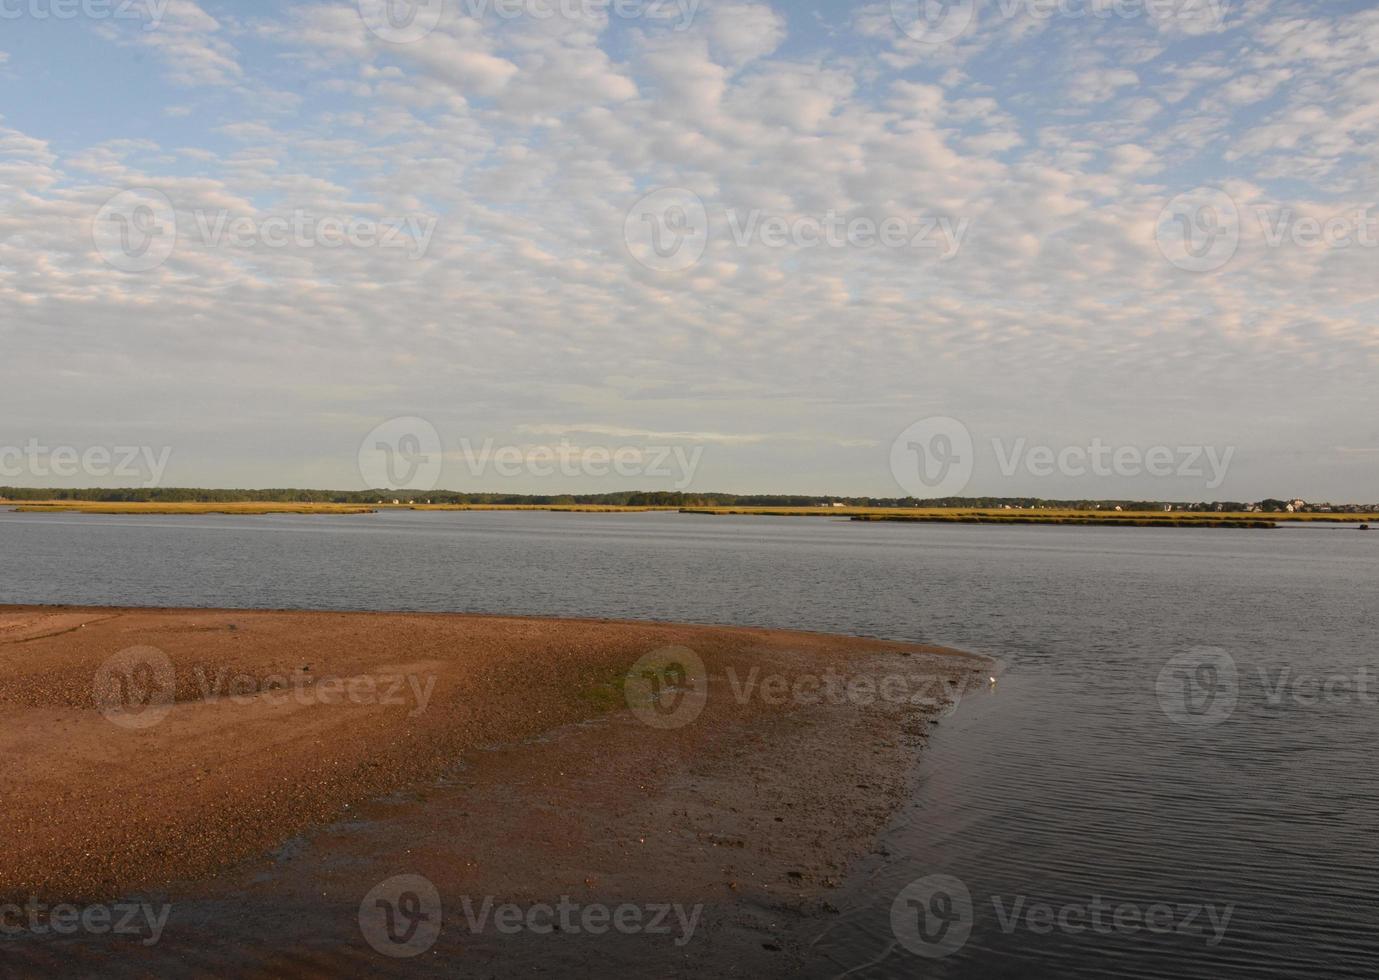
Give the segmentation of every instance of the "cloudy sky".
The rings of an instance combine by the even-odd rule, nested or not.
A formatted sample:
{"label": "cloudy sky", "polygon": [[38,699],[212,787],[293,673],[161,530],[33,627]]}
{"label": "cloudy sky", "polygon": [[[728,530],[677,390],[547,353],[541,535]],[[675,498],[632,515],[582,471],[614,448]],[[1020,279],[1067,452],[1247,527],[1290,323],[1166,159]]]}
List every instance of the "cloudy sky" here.
{"label": "cloudy sky", "polygon": [[[398,479],[457,489],[550,492],[645,488],[892,495],[930,488],[979,494],[1236,500],[1272,496],[1378,501],[1379,8],[1346,0],[955,0],[932,4],[699,0],[339,0],[0,0],[0,483],[31,485],[377,486],[378,449]],[[144,451],[122,470],[124,446]]]}

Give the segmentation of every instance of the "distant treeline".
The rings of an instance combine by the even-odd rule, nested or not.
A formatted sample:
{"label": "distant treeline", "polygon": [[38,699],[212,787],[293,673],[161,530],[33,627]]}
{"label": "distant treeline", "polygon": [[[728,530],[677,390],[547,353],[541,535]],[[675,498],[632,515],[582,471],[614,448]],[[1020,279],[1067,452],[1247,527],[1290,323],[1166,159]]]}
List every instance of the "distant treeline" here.
{"label": "distant treeline", "polygon": [[927,507],[1000,509],[1005,507],[1031,509],[1104,510],[1120,507],[1126,511],[1162,510],[1243,512],[1256,505],[1266,512],[1282,511],[1287,505],[1283,500],[1268,500],[1253,504],[1241,502],[1182,502],[1139,500],[1062,500],[1021,497],[975,497],[931,499],[718,493],[650,492],[628,491],[598,494],[535,495],[438,491],[419,492],[390,490],[346,491],[288,489],[201,489],[191,488],[57,489],[0,487],[0,499],[13,501],[56,500],[107,502],[191,503],[337,503],[341,504],[410,503],[496,505],[589,505],[647,507],[807,507],[836,504],[854,507],[891,508]]}
{"label": "distant treeline", "polygon": [[542,495],[458,492],[440,490],[423,492],[379,489],[364,491],[342,491],[287,489],[240,490],[177,488],[98,489],[43,489],[0,487],[0,498],[16,501],[37,500],[61,500],[107,502],[205,503],[251,502],[258,503],[317,503],[372,504],[397,500],[403,503],[515,505],[592,505],[646,507],[696,507],[711,506],[802,507],[839,502],[860,506],[917,506],[915,501],[799,495],[749,495],[725,493],[645,492],[624,491],[615,493]]}

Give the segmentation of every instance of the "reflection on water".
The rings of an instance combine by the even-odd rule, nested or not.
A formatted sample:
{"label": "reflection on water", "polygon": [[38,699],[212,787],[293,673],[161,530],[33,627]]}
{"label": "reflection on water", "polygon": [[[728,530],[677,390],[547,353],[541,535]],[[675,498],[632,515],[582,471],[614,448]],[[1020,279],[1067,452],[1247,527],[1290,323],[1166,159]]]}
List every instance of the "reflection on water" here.
{"label": "reflection on water", "polygon": [[422,514],[399,512],[359,518],[118,517],[0,514],[0,602],[405,609],[665,619],[815,629],[943,643],[1000,657],[1008,667],[996,687],[976,691],[934,732],[912,802],[833,902],[840,911],[814,941],[811,973],[863,977],[1070,977],[1373,976],[1379,953],[1379,674],[1375,614],[1379,591],[1379,535],[1329,527],[1247,531],[862,524],[821,519],[713,518],[683,515]]}

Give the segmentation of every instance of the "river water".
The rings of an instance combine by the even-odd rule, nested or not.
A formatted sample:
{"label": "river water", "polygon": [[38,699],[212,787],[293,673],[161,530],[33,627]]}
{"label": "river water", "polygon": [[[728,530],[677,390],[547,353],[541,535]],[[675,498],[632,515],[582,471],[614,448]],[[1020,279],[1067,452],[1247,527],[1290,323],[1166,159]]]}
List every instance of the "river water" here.
{"label": "river water", "polygon": [[675,514],[396,513],[356,517],[130,517],[0,514],[0,603],[419,610],[652,619],[819,630],[944,644],[1000,658],[998,684],[968,697],[931,737],[913,798],[833,901],[839,912],[811,946],[813,973],[862,977],[1076,977],[1375,976],[1379,958],[1379,535],[1341,527],[1297,527],[1266,531],[876,524],[812,518],[711,517]]}

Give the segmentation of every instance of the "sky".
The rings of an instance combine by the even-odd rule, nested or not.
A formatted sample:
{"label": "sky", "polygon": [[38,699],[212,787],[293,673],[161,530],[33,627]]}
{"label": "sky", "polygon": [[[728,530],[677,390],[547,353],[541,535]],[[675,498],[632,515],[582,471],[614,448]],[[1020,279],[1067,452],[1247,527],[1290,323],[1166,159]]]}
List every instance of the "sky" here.
{"label": "sky", "polygon": [[1374,380],[1379,344],[1379,8],[1374,3],[1261,0],[970,0],[756,3],[733,0],[237,0],[0,0],[0,486],[386,487],[536,493],[666,489],[847,495],[1379,501],[1379,427]]}

